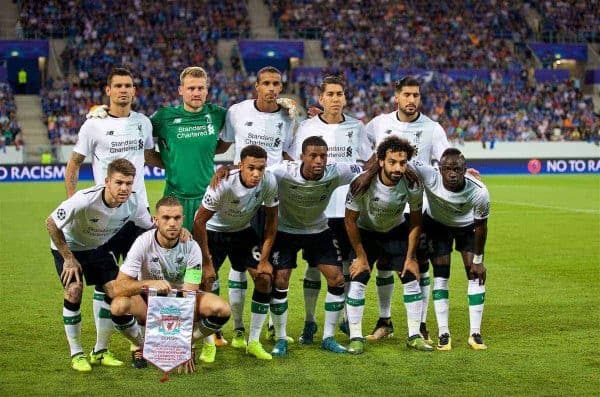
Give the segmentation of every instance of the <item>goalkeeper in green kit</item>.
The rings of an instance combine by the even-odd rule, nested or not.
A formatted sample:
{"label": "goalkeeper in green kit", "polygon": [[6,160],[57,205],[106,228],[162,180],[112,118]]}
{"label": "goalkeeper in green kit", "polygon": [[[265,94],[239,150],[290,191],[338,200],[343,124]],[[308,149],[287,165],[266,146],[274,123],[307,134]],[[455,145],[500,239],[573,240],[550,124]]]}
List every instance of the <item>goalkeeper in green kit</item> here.
{"label": "goalkeeper in green kit", "polygon": [[225,151],[228,146],[220,141],[219,134],[224,125],[226,110],[222,107],[205,102],[208,92],[209,79],[204,69],[200,67],[188,67],[181,72],[179,90],[183,103],[176,107],[162,107],[150,117],[153,128],[153,136],[157,138],[160,152],[160,161],[164,166],[166,177],[164,196],[174,196],[182,203],[184,210],[184,227],[192,231],[195,212],[200,206],[205,191],[214,172],[214,155]]}

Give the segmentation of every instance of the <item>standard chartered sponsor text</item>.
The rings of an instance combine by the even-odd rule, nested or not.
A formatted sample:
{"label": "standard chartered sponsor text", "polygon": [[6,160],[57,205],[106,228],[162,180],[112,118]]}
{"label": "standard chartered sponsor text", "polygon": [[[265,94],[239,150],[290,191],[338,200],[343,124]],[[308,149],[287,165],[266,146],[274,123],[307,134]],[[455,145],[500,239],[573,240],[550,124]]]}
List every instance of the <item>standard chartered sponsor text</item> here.
{"label": "standard chartered sponsor text", "polygon": [[188,138],[192,138],[210,135],[214,135],[214,129],[210,129],[203,125],[195,125],[193,126],[182,126],[178,127],[177,132],[177,138],[179,139]]}

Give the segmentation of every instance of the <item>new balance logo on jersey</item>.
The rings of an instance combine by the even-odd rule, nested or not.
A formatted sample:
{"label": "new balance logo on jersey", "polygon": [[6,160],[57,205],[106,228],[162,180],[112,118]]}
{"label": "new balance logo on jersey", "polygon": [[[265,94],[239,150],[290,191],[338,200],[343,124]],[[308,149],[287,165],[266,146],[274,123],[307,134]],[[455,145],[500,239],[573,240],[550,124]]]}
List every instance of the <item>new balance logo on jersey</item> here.
{"label": "new balance logo on jersey", "polygon": [[392,133],[392,131],[393,130],[389,129],[384,132],[384,133],[388,135]]}
{"label": "new balance logo on jersey", "polygon": [[110,130],[106,132],[106,136],[114,136],[114,130]]}
{"label": "new balance logo on jersey", "polygon": [[247,121],[245,124],[245,126],[251,127],[253,124],[253,122],[251,121]]}
{"label": "new balance logo on jersey", "polygon": [[177,118],[173,119],[173,124],[180,124],[182,122],[182,118]]}
{"label": "new balance logo on jersey", "polygon": [[240,202],[240,200],[239,199],[235,199],[230,202],[233,204],[239,204]]}
{"label": "new balance logo on jersey", "polygon": [[184,258],[184,256],[178,256],[175,261],[176,263],[181,264]]}
{"label": "new balance logo on jersey", "polygon": [[89,221],[93,223],[97,223],[99,220],[99,218],[93,218],[89,220]]}
{"label": "new balance logo on jersey", "polygon": [[159,261],[159,258],[155,256],[156,257],[152,257],[151,260],[151,262],[156,263],[160,262]]}

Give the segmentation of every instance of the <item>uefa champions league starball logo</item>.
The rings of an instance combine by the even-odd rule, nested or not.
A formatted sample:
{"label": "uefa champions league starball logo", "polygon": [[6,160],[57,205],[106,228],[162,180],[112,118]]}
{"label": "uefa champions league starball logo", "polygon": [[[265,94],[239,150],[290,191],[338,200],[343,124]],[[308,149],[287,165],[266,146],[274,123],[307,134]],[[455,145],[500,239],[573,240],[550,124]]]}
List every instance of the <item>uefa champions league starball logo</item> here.
{"label": "uefa champions league starball logo", "polygon": [[171,336],[179,334],[181,331],[181,325],[182,321],[181,316],[181,310],[173,306],[169,306],[160,309],[159,333],[165,336]]}

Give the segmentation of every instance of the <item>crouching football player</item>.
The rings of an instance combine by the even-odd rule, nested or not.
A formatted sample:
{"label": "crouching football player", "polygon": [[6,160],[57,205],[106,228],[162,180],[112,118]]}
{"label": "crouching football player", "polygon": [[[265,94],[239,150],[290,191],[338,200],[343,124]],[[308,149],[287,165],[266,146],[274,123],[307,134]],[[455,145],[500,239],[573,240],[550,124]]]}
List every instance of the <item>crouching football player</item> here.
{"label": "crouching football player", "polygon": [[[183,207],[176,198],[167,195],[156,203],[155,228],[139,236],[132,246],[124,263],[121,267],[116,279],[114,290],[116,296],[113,300],[111,306],[112,319],[118,329],[136,346],[143,346],[143,338],[140,325],[145,325],[147,306],[147,297],[144,289],[153,288],[159,293],[166,293],[173,289],[193,290],[198,292],[196,299],[194,331],[194,340],[210,335],[221,329],[230,317],[230,306],[222,299],[214,294],[198,291],[202,276],[202,255],[198,245],[193,239],[183,243],[179,238],[183,223]],[[132,365],[136,368],[144,368],[147,364],[142,355],[142,348],[132,352]],[[193,357],[186,366],[193,372]],[[129,314],[136,317],[132,319]]]}

